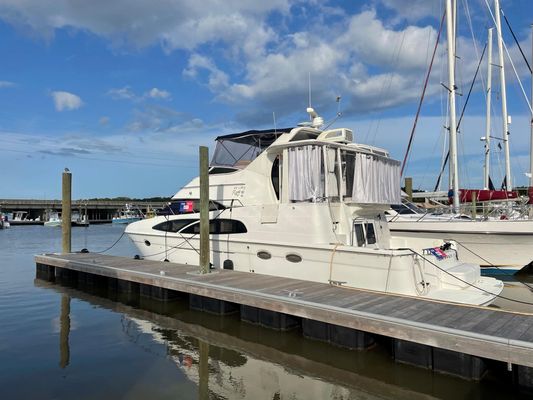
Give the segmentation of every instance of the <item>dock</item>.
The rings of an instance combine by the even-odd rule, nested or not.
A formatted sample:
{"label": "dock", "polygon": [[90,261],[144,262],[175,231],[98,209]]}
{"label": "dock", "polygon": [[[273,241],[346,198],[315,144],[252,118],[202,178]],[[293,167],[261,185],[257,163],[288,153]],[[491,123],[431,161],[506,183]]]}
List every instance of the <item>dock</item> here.
{"label": "dock", "polygon": [[86,253],[36,255],[37,277],[45,280],[68,279],[126,293],[133,293],[163,301],[187,297],[190,308],[221,315],[238,313],[243,321],[277,330],[301,329],[304,336],[351,349],[367,349],[384,338],[390,341],[395,361],[480,381],[491,365],[499,364],[512,375],[513,381],[521,387],[533,388],[533,315],[500,310],[493,308],[469,306],[337,286],[321,283],[227,270],[218,270],[202,275],[195,266]]}

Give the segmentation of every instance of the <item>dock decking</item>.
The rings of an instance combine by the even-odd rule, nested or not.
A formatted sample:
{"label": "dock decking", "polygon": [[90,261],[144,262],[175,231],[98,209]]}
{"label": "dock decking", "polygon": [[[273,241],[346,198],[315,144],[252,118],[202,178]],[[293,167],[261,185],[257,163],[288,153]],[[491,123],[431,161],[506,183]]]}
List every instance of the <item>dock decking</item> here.
{"label": "dock decking", "polygon": [[[512,364],[524,367],[533,367],[533,315],[517,313],[495,309],[452,304],[362,290],[357,290],[320,283],[226,270],[221,270],[205,275],[199,275],[195,266],[86,253],[74,253],[65,255],[47,254],[34,257],[37,265],[90,274],[189,294],[301,318],[312,323],[324,323],[428,346]],[[533,375],[529,368],[526,375]]]}

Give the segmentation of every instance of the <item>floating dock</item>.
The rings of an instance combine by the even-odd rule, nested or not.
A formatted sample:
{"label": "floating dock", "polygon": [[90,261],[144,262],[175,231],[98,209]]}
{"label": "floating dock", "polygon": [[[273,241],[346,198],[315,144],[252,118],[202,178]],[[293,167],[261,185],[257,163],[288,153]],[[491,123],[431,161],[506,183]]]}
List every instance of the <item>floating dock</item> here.
{"label": "floating dock", "polygon": [[196,266],[87,253],[73,253],[64,255],[50,254],[36,256],[37,277],[46,280],[62,279],[73,280],[126,293],[133,293],[167,302],[188,295],[190,308],[222,315],[239,312],[241,320],[274,329],[285,330],[300,328],[304,336],[353,349],[366,349],[384,337],[390,340],[395,361],[421,366],[434,371],[460,376],[467,379],[480,380],[490,367],[499,364],[498,370],[509,370],[514,382],[522,387],[533,388],[533,315],[482,307],[467,306],[370,291],[354,289],[313,282],[228,270],[217,270],[205,275],[198,274]]}

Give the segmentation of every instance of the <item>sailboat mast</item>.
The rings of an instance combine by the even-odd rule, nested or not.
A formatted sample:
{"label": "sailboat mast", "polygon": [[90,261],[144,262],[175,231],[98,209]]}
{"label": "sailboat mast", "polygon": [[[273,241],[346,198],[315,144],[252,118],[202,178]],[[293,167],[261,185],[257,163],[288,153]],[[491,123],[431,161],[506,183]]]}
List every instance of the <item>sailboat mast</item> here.
{"label": "sailboat mast", "polygon": [[[529,186],[533,188],[533,107],[531,109],[531,122],[530,127],[531,131],[530,152],[530,169]],[[531,93],[530,102],[533,106],[533,71],[532,69],[531,76]],[[533,65],[533,23],[531,26],[532,34],[531,32],[532,38],[532,44],[531,65]]]}
{"label": "sailboat mast", "polygon": [[457,159],[457,144],[455,95],[456,91],[454,66],[455,66],[454,27],[452,9],[452,0],[446,0],[447,41],[448,45],[448,65],[449,87],[449,104],[450,108],[449,113],[450,154],[450,171],[452,178],[452,184],[450,188],[453,190],[453,207],[455,212],[459,212],[459,183]]}
{"label": "sailboat mast", "polygon": [[487,78],[486,101],[486,120],[485,143],[485,150],[484,173],[484,183],[483,185],[484,189],[489,189],[490,169],[490,139],[491,113],[491,101],[492,79],[492,34],[493,28],[489,28],[488,31],[487,48],[488,46],[487,53],[488,58],[487,67]]}
{"label": "sailboat mast", "polygon": [[[531,132],[530,145],[530,165],[529,174],[530,172],[529,181],[529,185],[528,192],[530,199],[530,218],[533,218],[533,204],[532,200],[533,182],[533,69],[531,72],[531,91],[530,104],[532,105],[531,110],[531,117],[530,128]],[[531,26],[532,44],[531,65],[533,65],[533,23]]]}
{"label": "sailboat mast", "polygon": [[505,69],[503,47],[503,41],[501,29],[501,21],[499,0],[494,0],[496,28],[497,32],[497,37],[500,72],[500,87],[501,93],[502,113],[503,129],[502,136],[504,148],[505,162],[505,171],[506,187],[508,191],[513,189],[512,183],[510,161],[509,138],[508,116],[507,111],[506,88]]}

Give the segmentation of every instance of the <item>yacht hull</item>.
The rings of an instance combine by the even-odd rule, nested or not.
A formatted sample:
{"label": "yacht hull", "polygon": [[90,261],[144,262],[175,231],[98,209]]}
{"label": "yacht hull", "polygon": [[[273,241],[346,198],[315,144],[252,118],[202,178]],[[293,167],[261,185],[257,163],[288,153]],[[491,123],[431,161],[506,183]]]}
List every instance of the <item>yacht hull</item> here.
{"label": "yacht hull", "polygon": [[480,264],[485,272],[507,273],[511,274],[517,272],[533,261],[533,220],[510,220],[506,221],[420,221],[416,222],[402,221],[389,222],[389,228],[392,236],[396,238],[419,238],[434,239],[435,241],[452,240],[456,242],[459,259],[465,262]]}
{"label": "yacht hull", "polygon": [[[464,281],[474,281],[473,285],[482,290],[460,281],[437,269],[431,263],[436,261],[414,256],[412,252],[405,250],[388,250],[362,249],[341,245],[298,245],[266,242],[226,240],[218,238],[210,240],[211,250],[211,261],[214,268],[228,268],[240,271],[334,284],[362,289],[422,297],[437,300],[482,305],[490,304],[503,288],[502,282],[491,278],[472,276],[472,271],[467,269],[466,275],[457,274]],[[140,252],[143,258],[161,261],[167,259],[172,262],[193,265],[198,265],[199,257],[199,237],[176,237],[170,234],[166,237],[155,234],[134,233],[129,230],[128,235]],[[428,282],[428,292],[420,282]],[[440,267],[446,269],[446,259]]]}

